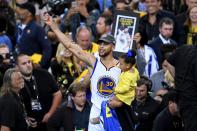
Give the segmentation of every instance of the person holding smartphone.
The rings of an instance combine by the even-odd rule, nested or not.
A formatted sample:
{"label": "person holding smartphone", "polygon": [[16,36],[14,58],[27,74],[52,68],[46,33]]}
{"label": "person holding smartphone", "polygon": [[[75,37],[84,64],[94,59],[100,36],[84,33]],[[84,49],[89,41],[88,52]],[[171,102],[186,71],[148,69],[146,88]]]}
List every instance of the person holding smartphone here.
{"label": "person holding smartphone", "polygon": [[96,8],[98,4],[96,0],[90,0],[92,1],[86,0],[77,0],[71,3],[71,7],[68,11],[68,13],[67,13],[63,23],[66,28],[65,30],[70,30],[68,31],[72,32],[72,39],[75,40],[77,39],[75,37],[76,33],[76,29],[80,26],[84,25],[88,26],[92,29],[93,33],[93,36],[96,36],[96,22],[100,14],[98,9]]}

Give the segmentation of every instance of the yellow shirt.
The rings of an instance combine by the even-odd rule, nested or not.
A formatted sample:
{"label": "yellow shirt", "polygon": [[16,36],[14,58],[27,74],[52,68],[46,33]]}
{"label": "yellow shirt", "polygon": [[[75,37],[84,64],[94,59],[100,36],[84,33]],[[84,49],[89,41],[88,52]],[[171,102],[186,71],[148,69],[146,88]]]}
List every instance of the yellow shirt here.
{"label": "yellow shirt", "polygon": [[119,78],[119,81],[115,89],[114,88],[115,95],[118,99],[128,105],[131,105],[132,100],[133,101],[135,94],[135,88],[137,85],[137,79],[138,81],[140,77],[139,74],[138,70],[134,67],[133,66],[134,71],[132,72],[130,71],[122,72]]}
{"label": "yellow shirt", "polygon": [[[189,33],[187,34],[187,45],[192,45],[193,43],[192,38],[193,34],[192,34],[193,33],[197,33],[197,27],[189,27],[189,31],[190,29]],[[190,32],[193,32],[191,33]]]}

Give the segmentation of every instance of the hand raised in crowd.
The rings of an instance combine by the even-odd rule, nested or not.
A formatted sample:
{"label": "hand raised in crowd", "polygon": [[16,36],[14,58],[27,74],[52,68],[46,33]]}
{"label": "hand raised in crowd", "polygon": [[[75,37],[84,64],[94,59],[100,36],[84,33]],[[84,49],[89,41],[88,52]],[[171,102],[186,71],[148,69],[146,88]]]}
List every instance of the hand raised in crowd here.
{"label": "hand raised in crowd", "polygon": [[85,5],[77,7],[78,12],[83,16],[86,17],[90,16],[89,15],[89,14],[87,10],[87,7]]}
{"label": "hand raised in crowd", "polygon": [[58,29],[58,27],[54,20],[53,19],[48,13],[44,13],[44,14],[43,18],[44,16],[44,22],[51,27],[52,30]]}
{"label": "hand raised in crowd", "polygon": [[68,13],[66,17],[66,19],[68,19],[75,14],[78,13],[78,8],[76,7],[71,7],[68,11]]}

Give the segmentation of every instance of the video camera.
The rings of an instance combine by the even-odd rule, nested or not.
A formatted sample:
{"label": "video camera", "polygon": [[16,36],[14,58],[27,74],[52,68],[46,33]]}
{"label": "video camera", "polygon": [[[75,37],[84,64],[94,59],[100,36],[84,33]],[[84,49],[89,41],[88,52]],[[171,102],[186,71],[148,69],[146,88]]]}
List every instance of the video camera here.
{"label": "video camera", "polygon": [[70,8],[71,6],[71,2],[74,0],[48,0],[47,4],[48,4],[50,8],[51,6],[51,10],[48,12],[49,14],[60,15],[64,13],[64,9],[66,8]]}

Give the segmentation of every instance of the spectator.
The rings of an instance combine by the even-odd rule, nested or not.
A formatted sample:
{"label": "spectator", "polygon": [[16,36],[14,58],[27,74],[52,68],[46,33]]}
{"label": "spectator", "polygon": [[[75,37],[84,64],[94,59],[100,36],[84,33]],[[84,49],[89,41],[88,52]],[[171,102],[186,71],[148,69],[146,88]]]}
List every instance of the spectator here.
{"label": "spectator", "polygon": [[197,24],[197,17],[196,19],[197,15],[196,13],[197,11],[197,6],[193,6],[189,9],[188,10],[188,16],[184,24],[183,30],[182,34],[183,33],[181,37],[182,41],[181,40],[182,44],[186,44],[190,45],[194,43],[192,40],[192,37],[197,34],[197,26],[196,28]]}
{"label": "spectator", "polygon": [[97,32],[100,38],[101,37],[104,35],[112,33],[111,32],[111,28],[112,20],[110,16],[108,15],[103,14],[98,18],[97,22],[96,27]]}
{"label": "spectator", "polygon": [[27,126],[25,114],[25,112],[22,106],[22,104],[19,96],[19,92],[24,86],[24,81],[20,72],[15,68],[11,68],[6,71],[3,80],[3,86],[1,90],[0,105],[0,130],[3,131],[27,131]]}
{"label": "spectator", "polygon": [[165,46],[167,45],[163,46],[161,47],[163,48],[161,48],[163,56],[162,61],[162,70],[161,68],[158,72],[154,73],[151,77],[152,83],[151,93],[152,91],[152,96],[155,96],[160,89],[162,89],[166,90],[166,86],[163,84],[167,82],[166,80],[165,82],[165,75],[168,71],[167,66],[167,60],[168,58],[176,48],[173,46],[169,45]]}
{"label": "spectator", "polygon": [[171,44],[176,46],[178,44],[173,40],[171,38],[173,34],[174,28],[175,27],[174,23],[172,19],[166,17],[166,18],[161,19],[160,23],[159,24],[159,32],[160,32],[159,36],[157,36],[154,40],[149,43],[149,45],[154,51],[156,55],[159,66],[159,70],[160,69],[162,68],[161,64],[162,66],[162,58],[163,58],[161,50],[162,46],[165,45]]}
{"label": "spectator", "polygon": [[183,131],[183,127],[181,118],[179,113],[177,97],[175,91],[171,91],[166,94],[168,99],[168,103],[167,107],[160,112],[157,116],[154,121],[153,128],[153,130],[151,131]]}
{"label": "spectator", "polygon": [[131,116],[133,123],[133,127],[135,131],[152,131],[153,122],[159,111],[159,104],[147,93],[151,90],[152,82],[147,77],[143,76],[137,82],[137,84],[135,98],[131,105]]}
{"label": "spectator", "polygon": [[23,100],[27,112],[27,116],[32,118],[38,124],[33,128],[29,128],[29,131],[35,131],[39,130],[46,131],[46,125],[49,119],[55,111],[61,102],[62,97],[56,83],[53,78],[47,71],[40,69],[33,69],[32,63],[31,62],[29,56],[21,54],[17,58],[17,67],[22,74],[25,82],[25,86],[21,91],[20,93]]}
{"label": "spectator", "polygon": [[104,131],[103,126],[99,121],[99,118],[101,110],[101,105],[102,101],[106,101],[107,100],[113,96],[113,89],[116,85],[118,81],[118,78],[121,72],[119,68],[115,66],[118,64],[118,61],[113,58],[112,53],[113,50],[115,45],[115,40],[113,36],[111,35],[106,35],[100,38],[99,41],[100,45],[99,50],[99,56],[101,56],[97,58],[92,55],[88,53],[83,51],[78,45],[74,44],[72,44],[71,40],[62,33],[55,24],[50,16],[46,14],[45,16],[45,20],[46,24],[50,25],[51,29],[52,29],[59,39],[64,45],[67,48],[80,59],[87,63],[91,69],[94,69],[93,73],[91,77],[91,90],[92,92],[91,101],[93,105],[91,109],[89,125],[88,130],[100,131]]}
{"label": "spectator", "polygon": [[[183,0],[185,1],[185,5],[186,7],[183,11],[182,13],[177,14],[176,18],[179,25],[180,26],[183,26],[184,23],[187,18],[188,14],[188,9],[190,9],[192,7],[197,5],[197,1],[195,0]],[[179,27],[181,28],[183,27]]]}
{"label": "spectator", "polygon": [[130,9],[128,8],[130,7],[126,4],[125,0],[115,0],[114,4],[115,3],[115,5],[114,5],[116,10],[122,10],[122,11]]}
{"label": "spectator", "polygon": [[36,64],[44,68],[48,68],[51,56],[51,44],[47,37],[47,36],[44,30],[41,26],[37,25],[35,21],[34,22],[35,9],[34,5],[28,2],[27,2],[23,4],[17,4],[16,13],[17,11],[18,16],[21,21],[21,25],[18,25],[17,34],[17,46],[19,53],[23,53],[32,56],[37,54],[41,57],[41,60],[39,60],[40,58],[36,58]]}
{"label": "spectator", "polygon": [[162,18],[166,17],[171,18],[174,22],[174,28],[173,37],[176,41],[178,39],[179,35],[178,29],[177,27],[177,23],[175,19],[175,16],[171,13],[160,9],[161,1],[162,0],[145,0],[145,1],[147,8],[147,15],[143,16],[140,20],[139,29],[140,34],[141,32],[142,38],[142,39],[146,39],[147,42],[144,44],[146,44],[153,40],[158,36],[159,32],[159,22],[160,22]]}
{"label": "spectator", "polygon": [[13,56],[12,56],[10,51],[9,50],[8,46],[4,44],[1,44],[0,47],[0,88],[1,86],[3,81],[1,80],[3,80],[3,76],[6,70],[10,68],[14,67],[14,60]]}
{"label": "spectator", "polygon": [[193,6],[197,6],[197,0],[185,0],[186,9],[183,10],[185,11],[181,12],[183,13],[177,14],[176,19],[178,23],[178,28],[182,29],[181,30],[181,35],[179,40],[178,43],[182,45],[185,44],[186,44],[186,38],[185,38],[187,34],[188,30],[185,26],[190,23],[185,23],[186,21],[189,22],[189,21],[186,20],[188,19],[189,19],[189,15],[188,13],[189,9],[193,7]]}
{"label": "spectator", "polygon": [[66,93],[68,88],[73,81],[80,75],[80,71],[73,54],[60,43],[59,42],[58,48],[56,54],[56,58],[52,59],[51,64],[51,70],[54,77],[55,78],[62,93],[64,98],[65,98]]}
{"label": "spectator", "polygon": [[77,29],[80,25],[84,25],[84,24],[88,26],[92,29],[94,38],[96,35],[96,22],[100,14],[99,9],[98,11],[99,6],[97,9],[98,4],[96,0],[76,0],[76,2],[74,5],[73,3],[70,9],[69,9],[67,14],[66,16],[63,24],[68,28],[70,28],[71,33],[72,31],[72,37],[74,41],[76,37],[76,27]]}
{"label": "spectator", "polygon": [[136,63],[138,70],[140,74],[140,75],[144,75],[150,78],[154,73],[158,71],[159,68],[156,55],[155,54],[155,53],[152,48],[146,45],[144,45],[144,41],[143,43],[141,37],[139,33],[136,33],[134,37],[135,41],[136,39],[137,46],[136,44],[137,52],[136,50],[137,54],[137,59]]}
{"label": "spectator", "polygon": [[197,36],[196,34],[193,38],[193,45],[191,46],[183,46],[177,49],[168,59],[168,67],[167,67],[172,74],[172,76],[175,76],[175,87],[177,91],[178,95],[178,99],[179,103],[180,113],[183,119],[183,122],[185,127],[185,131],[192,131],[197,130],[197,119],[196,121],[197,111],[196,107],[197,105],[197,92],[196,88],[197,82],[197,61],[196,57],[197,53]]}
{"label": "spectator", "polygon": [[[90,103],[86,100],[86,91],[84,86],[79,83],[80,84],[73,84],[71,87],[70,92],[71,96],[71,100],[64,103],[58,109],[50,119],[48,125],[50,129],[47,131],[59,131],[60,127],[64,127],[62,128],[66,131],[83,130],[88,130],[89,116],[91,107]],[[69,95],[68,97],[70,97]]]}

